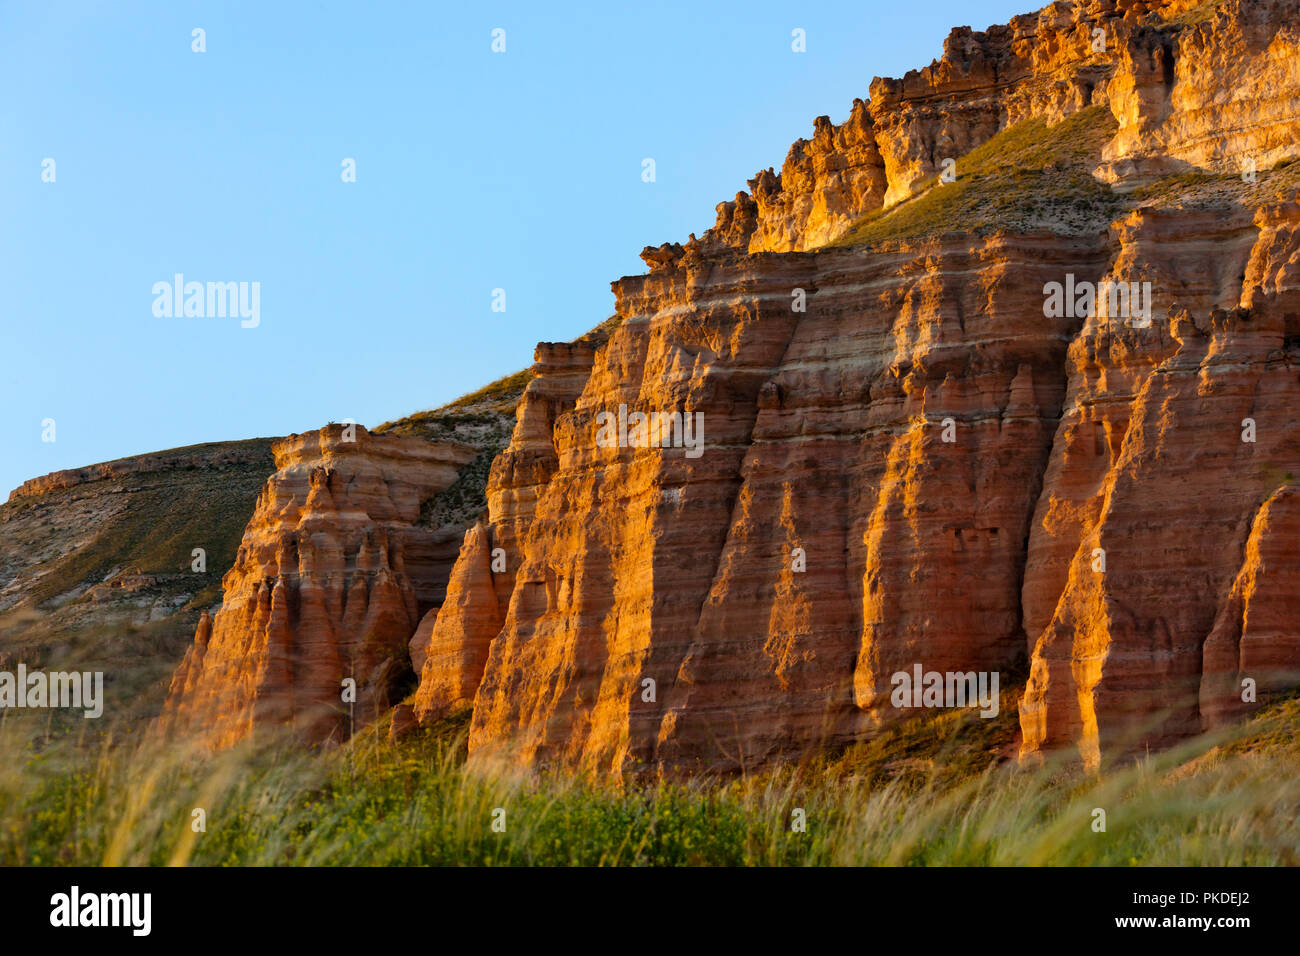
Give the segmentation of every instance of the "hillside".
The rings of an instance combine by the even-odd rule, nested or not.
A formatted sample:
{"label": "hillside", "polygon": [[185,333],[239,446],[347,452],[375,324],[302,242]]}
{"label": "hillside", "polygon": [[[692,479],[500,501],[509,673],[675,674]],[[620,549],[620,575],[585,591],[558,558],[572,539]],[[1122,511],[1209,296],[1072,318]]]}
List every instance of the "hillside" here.
{"label": "hillside", "polygon": [[[201,611],[220,601],[220,578],[231,565],[256,498],[273,467],[268,438],[185,447],[44,476],[15,490],[0,510],[0,668],[12,670],[17,661],[48,668],[69,667],[104,671],[113,712],[152,717],[160,706],[168,677],[183,653]],[[194,571],[196,547],[205,550],[205,570]]]}

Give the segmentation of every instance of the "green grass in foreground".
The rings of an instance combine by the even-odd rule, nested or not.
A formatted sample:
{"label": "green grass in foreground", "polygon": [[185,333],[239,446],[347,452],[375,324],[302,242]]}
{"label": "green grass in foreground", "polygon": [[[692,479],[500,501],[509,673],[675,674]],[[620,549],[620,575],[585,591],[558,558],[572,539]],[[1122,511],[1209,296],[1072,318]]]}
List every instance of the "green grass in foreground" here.
{"label": "green grass in foreground", "polygon": [[[108,746],[88,757],[56,742],[36,751],[8,725],[0,737],[0,860],[3,864],[380,865],[843,865],[1148,865],[1296,864],[1300,839],[1296,816],[1300,805],[1300,700],[1271,705],[1228,738],[1200,741],[1093,776],[1056,766],[1027,770],[1005,762],[960,775],[879,772],[901,741],[839,760],[780,769],[738,780],[614,786],[465,764],[463,719],[394,746],[377,729],[344,749],[321,754],[238,750],[207,759]],[[952,714],[950,743],[980,732]],[[207,810],[207,832],[191,831],[191,812],[196,806]],[[1096,807],[1107,811],[1107,833],[1091,830]],[[792,810],[806,812],[807,831],[791,832]],[[506,810],[506,833],[491,831],[494,809]]]}

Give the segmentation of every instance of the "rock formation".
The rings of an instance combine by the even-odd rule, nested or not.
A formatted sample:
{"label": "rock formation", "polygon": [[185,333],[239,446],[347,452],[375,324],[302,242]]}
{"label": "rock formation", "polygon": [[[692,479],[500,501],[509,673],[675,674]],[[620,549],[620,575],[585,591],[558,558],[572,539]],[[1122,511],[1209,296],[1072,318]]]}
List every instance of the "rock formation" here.
{"label": "rock formation", "polygon": [[[523,509],[505,469],[493,470],[488,523],[467,536],[425,658],[416,714],[422,721],[473,703],[470,749],[603,772],[744,767],[859,738],[906,714],[890,702],[891,676],[901,671],[1004,671],[1028,654],[1031,672],[1022,707],[1023,753],[1074,746],[1085,761],[1179,738],[1236,714],[1239,678],[1255,673],[1266,690],[1294,685],[1300,660],[1287,618],[1293,475],[1300,473],[1289,417],[1297,376],[1295,204],[1294,176],[1257,190],[1253,178],[1203,181],[1191,198],[1160,178],[1187,170],[1236,173],[1248,157],[1259,171],[1300,156],[1293,2],[1153,3],[1059,3],[984,33],[954,30],[942,60],[899,81],[876,80],[842,127],[820,117],[812,140],[795,143],[780,174],[761,172],[701,239],[645,249],[650,274],[613,283],[621,325],[596,355],[569,408],[520,428],[500,463],[543,450],[546,466],[528,471]],[[1096,175],[1126,191],[1155,180],[1166,191],[1138,197],[1106,233],[954,235],[866,248],[825,249],[856,220],[934,188],[945,157],[960,158],[1025,119],[1057,120],[1097,104],[1112,111],[1119,130],[1094,163]],[[702,415],[704,453],[670,442],[602,444],[599,425],[619,411]],[[1127,300],[1052,313],[1044,303],[1049,285],[1078,282],[1149,283],[1148,311]],[[511,572],[491,573],[490,547],[502,547]]]}
{"label": "rock formation", "polygon": [[1121,128],[1097,169],[1106,181],[1132,186],[1162,174],[1195,168],[1236,173],[1248,165],[1261,171],[1295,155],[1294,123],[1300,108],[1300,3],[1294,0],[1089,0],[1055,3],[982,32],[958,27],[945,41],[943,58],[900,79],[877,78],[870,84],[870,101],[855,100],[848,119],[837,127],[825,116],[816,119],[813,138],[793,144],[779,174],[769,167],[749,181],[750,191],[717,206],[717,223],[701,241],[751,252],[809,250],[825,245],[863,215],[909,198],[966,154],[1001,131],[1031,117],[1054,122],[1089,105],[1108,105]]}
{"label": "rock formation", "polygon": [[[1056,3],[988,31],[953,30],[942,59],[899,80],[876,79],[839,127],[823,116],[776,171],[759,173],[702,237],[645,247],[648,273],[613,282],[618,326],[570,345],[542,344],[509,441],[488,474],[485,517],[465,532],[441,602],[422,571],[417,502],[454,474],[454,453],[370,438],[349,455],[330,434],[288,441],[226,584],[226,602],[176,675],[167,718],[219,745],[302,718],[315,739],[343,733],[338,681],[356,674],[366,716],[398,700],[408,666],[421,680],[393,723],[393,735],[471,707],[470,752],[596,772],[734,770],[837,746],[914,715],[893,693],[898,673],[985,674],[1029,670],[1020,709],[1023,756],[1065,747],[1089,764],[1221,725],[1252,705],[1244,683],[1266,694],[1300,682],[1294,577],[1300,447],[1290,411],[1300,397],[1300,166],[1298,0],[1091,0]],[[985,196],[980,229],[950,220],[928,237],[902,228],[911,210]],[[1034,151],[1034,129],[1099,116],[1104,144]],[[1028,173],[1088,187],[1045,200],[1022,187]],[[979,193],[961,180],[964,161],[984,156]],[[865,245],[854,230],[866,220],[883,225]],[[988,156],[1015,155],[1007,169],[988,171]]]}
{"label": "rock formation", "polygon": [[1300,204],[1260,209],[1253,248],[1242,246],[1239,221],[1159,215],[1124,225],[1120,241],[1158,277],[1159,289],[1181,289],[1177,313],[1144,329],[1119,327],[1103,318],[1089,321],[1070,346],[1066,411],[1059,424],[1031,537],[1023,600],[1026,633],[1036,638],[1031,677],[1021,709],[1025,751],[1077,742],[1088,764],[1109,750],[1166,744],[1240,711],[1242,677],[1274,690],[1296,683],[1287,674],[1300,668],[1295,627],[1277,629],[1278,600],[1294,606],[1288,576],[1300,573],[1277,536],[1290,519],[1293,475],[1300,474],[1300,429],[1291,410],[1300,399],[1300,261],[1295,256]]}
{"label": "rock formation", "polygon": [[[679,266],[615,283],[619,312],[625,319],[596,361],[574,408],[558,417],[553,432],[558,465],[537,498],[527,532],[506,553],[520,565],[499,634],[474,633],[473,639],[488,646],[471,731],[471,749],[510,744],[526,761],[553,758],[605,772],[658,761],[672,767],[757,763],[828,742],[853,739],[897,715],[888,707],[889,673],[910,665],[925,645],[925,664],[936,669],[997,670],[1024,653],[1019,598],[1023,547],[1064,394],[1062,369],[1075,322],[1043,320],[1041,285],[1084,259],[1078,241],[1046,236],[973,242],[968,237],[864,256],[855,250],[682,262]],[[595,440],[598,414],[620,406],[703,415],[703,453],[691,459],[688,448],[601,448]],[[486,615],[439,617],[435,629],[451,647],[468,640],[470,620],[477,629],[496,622]],[[467,541],[451,589],[485,579],[483,548]],[[426,661],[419,699],[440,699],[435,660]],[[791,311],[792,289],[809,291],[807,313]],[[1101,243],[1091,253],[1094,273],[1106,271]],[[448,597],[447,609],[471,604],[471,596]],[[644,680],[655,681],[654,700],[644,699]]]}
{"label": "rock formation", "polygon": [[532,524],[539,496],[559,464],[554,434],[557,417],[572,408],[587,379],[598,344],[604,339],[571,343],[540,343],[536,349],[533,379],[524,392],[510,446],[494,461],[487,487],[487,499],[492,525],[477,525],[467,532],[448,586],[444,610],[427,613],[411,643],[412,660],[421,679],[414,706],[417,717],[426,722],[472,704],[486,664],[489,643],[499,633],[520,567],[519,556],[523,535]]}
{"label": "rock formation", "polygon": [[[433,530],[417,525],[422,504],[450,486],[475,453],[472,448],[400,436],[372,435],[360,426],[332,425],[318,431],[284,438],[273,445],[277,470],[263,489],[232,569],[223,579],[224,599],[218,614],[200,621],[193,645],[173,678],[160,726],[218,748],[257,733],[274,734],[287,729],[308,740],[340,739],[401,699],[412,676],[406,645],[423,611],[441,601],[439,564],[446,560],[435,545]],[[344,679],[355,681],[355,699],[344,699]]]}

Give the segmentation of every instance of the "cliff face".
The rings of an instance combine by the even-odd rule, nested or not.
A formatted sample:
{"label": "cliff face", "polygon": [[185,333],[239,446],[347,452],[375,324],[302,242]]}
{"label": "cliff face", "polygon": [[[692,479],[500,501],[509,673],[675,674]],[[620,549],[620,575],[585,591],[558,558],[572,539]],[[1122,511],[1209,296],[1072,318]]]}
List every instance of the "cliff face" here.
{"label": "cliff face", "polygon": [[[908,714],[890,701],[892,675],[913,670],[1005,672],[1027,657],[1022,753],[1070,746],[1086,761],[1171,741],[1241,713],[1244,677],[1268,691],[1295,685],[1300,658],[1292,617],[1295,439],[1288,414],[1297,384],[1297,176],[1274,166],[1299,156],[1294,2],[1144,2],[1059,3],[986,32],[953,31],[942,60],[899,81],[877,80],[841,127],[819,118],[813,140],[796,142],[780,174],[761,173],[700,240],[645,249],[650,274],[613,283],[621,324],[604,347],[564,371],[564,398],[521,420],[490,484],[488,522],[466,537],[424,664],[416,714],[426,720],[473,703],[470,751],[607,772],[742,767],[861,737]],[[1116,130],[1087,168],[1126,196],[1110,229],[1089,230],[1085,216],[1047,232],[989,231],[825,249],[863,217],[904,221],[914,197],[943,202],[943,158],[961,158],[1034,118],[1055,122],[1089,107],[1105,107]],[[1148,292],[1142,300],[1048,307],[1049,286],[1112,282]],[[657,435],[635,414],[685,413],[696,433]],[[1018,209],[1014,169],[997,201]],[[492,572],[491,549],[500,547],[509,571]]]}
{"label": "cliff face", "polygon": [[868,101],[855,100],[848,119],[838,126],[822,115],[815,121],[813,139],[794,142],[778,174],[770,167],[749,180],[749,191],[717,206],[717,222],[701,242],[750,252],[810,250],[827,244],[863,215],[902,202],[933,182],[951,160],[959,176],[959,160],[995,134],[1027,119],[1057,120],[1092,105],[1108,106],[1121,128],[1100,158],[1096,172],[1103,180],[1130,187],[1172,172],[1199,168],[1237,174],[1248,162],[1261,171],[1295,155],[1295,118],[1300,112],[1300,0],[1089,0],[1055,3],[982,32],[958,27],[945,41],[943,58],[900,79],[875,78]]}
{"label": "cliff face", "polygon": [[[922,658],[928,670],[1004,669],[1025,653],[1019,610],[1025,539],[1064,395],[1066,347],[1079,322],[1043,320],[1042,282],[1083,261],[1105,272],[1105,244],[1042,236],[934,241],[869,257],[854,251],[694,260],[614,284],[623,323],[599,353],[582,393],[551,429],[558,464],[537,495],[527,530],[506,553],[520,564],[504,618],[439,614],[436,629],[450,645],[474,640],[487,651],[474,708],[470,749],[512,748],[525,761],[554,760],[607,772],[652,764],[684,768],[747,765],[858,736],[899,715],[889,704],[890,675]],[[601,447],[598,416],[621,406],[645,412],[687,410],[703,423],[701,448]],[[486,576],[481,532],[467,538],[445,608],[468,606]],[[447,677],[429,657],[419,695],[431,714]],[[791,311],[791,289],[809,292],[807,313]],[[492,507],[491,519],[517,525],[518,514]],[[461,689],[476,676],[457,671]]]}
{"label": "cliff face", "polygon": [[471,705],[486,663],[489,643],[499,632],[520,566],[520,542],[533,521],[539,496],[556,470],[558,457],[553,433],[558,416],[572,407],[588,376],[597,347],[593,342],[539,344],[535,353],[534,376],[520,400],[516,424],[509,447],[494,461],[485,491],[492,520],[490,525],[477,524],[466,533],[448,588],[444,609],[427,612],[411,642],[412,661],[421,679],[414,705],[417,718],[427,721]]}
{"label": "cliff face", "polygon": [[1272,692],[1300,682],[1294,613],[1297,437],[1289,414],[1300,386],[1300,165],[1296,29],[1300,0],[1063,1],[984,32],[954,30],[941,60],[900,80],[877,79],[839,127],[823,116],[777,172],[759,173],[702,238],[645,249],[649,273],[613,282],[618,326],[571,344],[542,343],[509,440],[486,476],[486,514],[464,534],[448,578],[452,538],[475,508],[447,490],[473,450],[384,435],[343,448],[334,430],[285,440],[214,619],[201,621],[191,653],[175,678],[164,723],[224,746],[264,726],[296,725],[318,741],[347,733],[339,681],[355,676],[361,720],[398,701],[412,672],[420,685],[394,728],[471,708],[470,752],[607,773],[743,768],[859,739],[914,713],[892,694],[899,673],[1029,674],[1020,705],[1023,755],[1070,747],[1086,762],[1175,740],[1248,710],[1243,681]]}
{"label": "cliff face", "polygon": [[[283,439],[273,445],[277,470],[260,494],[233,567],[223,580],[224,600],[215,617],[200,620],[193,645],[174,677],[160,726],[217,747],[230,745],[258,731],[290,730],[309,740],[339,739],[400,699],[411,676],[407,644],[422,611],[442,600],[438,582],[445,581],[448,556],[437,546],[432,529],[417,525],[422,504],[450,486],[475,453],[472,448],[397,436],[373,436],[360,426],[335,426]],[[355,699],[344,699],[345,678],[355,681]]]}
{"label": "cliff face", "polygon": [[1121,129],[1104,154],[1105,163],[1098,170],[1105,179],[1140,182],[1162,174],[1195,168],[1238,174],[1248,167],[1263,170],[1295,156],[1295,121],[1300,112],[1300,3],[1290,0],[1229,0],[1217,3],[1167,5],[1173,11],[1185,6],[1202,12],[1203,18],[1176,32],[1143,26],[1131,32],[1120,46],[1118,65],[1107,81],[1106,94]]}
{"label": "cliff face", "polygon": [[1147,329],[1120,328],[1102,319],[1089,321],[1069,349],[1067,398],[1035,518],[1024,585],[1024,627],[1035,643],[1031,677],[1021,708],[1025,751],[1077,742],[1087,763],[1140,744],[1163,745],[1242,712],[1242,679],[1251,678],[1267,691],[1295,685],[1300,662],[1299,630],[1278,620],[1282,604],[1296,610],[1293,576],[1299,572],[1284,538],[1294,510],[1292,483],[1300,465],[1295,403],[1300,397],[1300,261],[1296,257],[1300,204],[1261,208],[1252,227],[1253,245],[1241,242],[1241,222],[1162,215],[1127,224],[1121,239],[1158,275],[1162,288],[1186,288],[1177,312]]}

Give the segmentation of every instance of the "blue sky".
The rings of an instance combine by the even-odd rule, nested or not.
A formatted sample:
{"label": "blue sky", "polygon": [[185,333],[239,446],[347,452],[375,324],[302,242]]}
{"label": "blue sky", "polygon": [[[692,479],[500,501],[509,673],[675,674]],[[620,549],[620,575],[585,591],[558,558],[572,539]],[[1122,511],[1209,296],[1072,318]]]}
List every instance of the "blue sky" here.
{"label": "blue sky", "polygon": [[[644,271],[638,251],[712,226],[716,202],[731,198],[759,168],[780,165],[792,140],[809,134],[819,113],[841,122],[875,75],[899,76],[938,57],[950,26],[984,28],[1035,6],[1030,0],[970,0],[908,4],[868,2],[474,3],[34,2],[0,4],[0,249],[4,287],[0,493],[50,471],[186,444],[305,431],[346,417],[370,425],[440,404],[530,363],[536,341],[575,338],[613,313],[611,279]],[[260,325],[245,330],[238,319],[155,317],[153,285],[180,272],[189,280],[260,283]],[[506,53],[491,52],[492,29],[506,30]],[[794,28],[806,31],[807,53],[790,51]],[[494,288],[506,289],[506,312],[490,309]],[[656,182],[641,181],[645,157],[656,159]],[[356,183],[340,178],[345,157],[356,161]],[[205,30],[206,53],[191,50],[193,29]],[[55,442],[42,442],[44,419],[55,420]],[[55,182],[41,182],[46,158],[53,159]]]}

